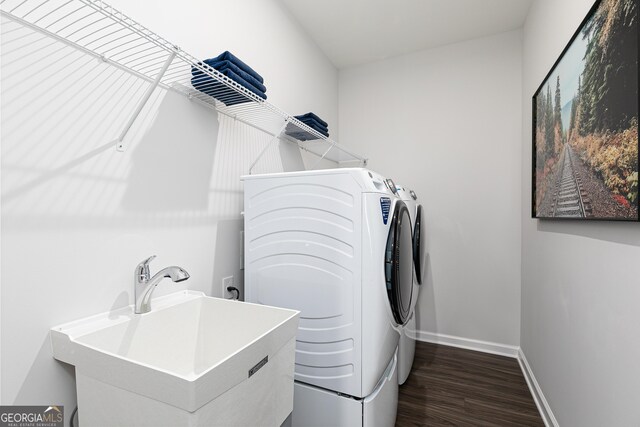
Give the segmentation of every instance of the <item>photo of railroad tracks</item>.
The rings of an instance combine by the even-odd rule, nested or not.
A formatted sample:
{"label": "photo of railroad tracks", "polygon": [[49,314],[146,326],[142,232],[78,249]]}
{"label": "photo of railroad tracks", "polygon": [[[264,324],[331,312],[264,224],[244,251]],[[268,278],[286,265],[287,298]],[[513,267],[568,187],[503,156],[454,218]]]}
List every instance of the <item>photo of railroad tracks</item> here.
{"label": "photo of railroad tracks", "polygon": [[594,6],[559,59],[534,95],[533,112],[533,218],[575,218],[625,220],[638,221],[638,17],[638,0],[599,0]]}

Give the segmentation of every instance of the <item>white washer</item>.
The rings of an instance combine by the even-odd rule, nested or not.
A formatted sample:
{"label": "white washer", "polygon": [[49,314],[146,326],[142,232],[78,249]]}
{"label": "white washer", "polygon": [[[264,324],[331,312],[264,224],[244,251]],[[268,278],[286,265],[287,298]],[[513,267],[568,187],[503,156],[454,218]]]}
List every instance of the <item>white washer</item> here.
{"label": "white washer", "polygon": [[400,385],[404,384],[410,374],[415,354],[416,324],[415,308],[419,294],[420,286],[423,280],[424,268],[424,240],[422,235],[423,217],[422,206],[418,204],[417,197],[414,192],[400,185],[396,186],[398,196],[407,206],[409,210],[412,224],[413,234],[413,263],[414,267],[413,288],[411,306],[411,311],[407,323],[402,326],[400,339],[398,349],[398,381]]}
{"label": "white washer", "polygon": [[345,426],[359,425],[394,426],[398,390],[396,352],[399,339],[398,327],[408,321],[413,276],[411,221],[406,205],[395,196],[395,184],[374,172],[364,169],[330,169],[243,177],[245,194],[245,295],[247,301],[301,310],[296,349],[293,425],[322,425]]}

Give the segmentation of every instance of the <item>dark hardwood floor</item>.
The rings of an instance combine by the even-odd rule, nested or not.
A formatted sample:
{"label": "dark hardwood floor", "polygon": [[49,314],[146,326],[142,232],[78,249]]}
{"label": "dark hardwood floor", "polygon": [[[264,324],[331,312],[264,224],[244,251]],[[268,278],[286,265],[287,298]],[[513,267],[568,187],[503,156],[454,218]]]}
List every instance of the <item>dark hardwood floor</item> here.
{"label": "dark hardwood floor", "polygon": [[446,346],[417,342],[414,362],[411,374],[405,383],[400,387],[398,411],[395,427],[425,426],[544,426],[516,359]]}

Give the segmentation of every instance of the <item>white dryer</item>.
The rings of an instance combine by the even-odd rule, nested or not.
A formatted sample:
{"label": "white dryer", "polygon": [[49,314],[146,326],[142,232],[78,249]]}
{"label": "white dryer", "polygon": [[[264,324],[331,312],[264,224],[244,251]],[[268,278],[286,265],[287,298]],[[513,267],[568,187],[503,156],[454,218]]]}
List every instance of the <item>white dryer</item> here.
{"label": "white dryer", "polygon": [[424,268],[424,241],[422,233],[423,223],[423,211],[422,206],[418,204],[417,197],[414,191],[407,189],[400,185],[396,186],[398,197],[405,203],[409,210],[412,224],[413,234],[413,260],[414,272],[412,297],[410,314],[408,320],[402,327],[398,350],[398,380],[400,385],[404,384],[410,373],[415,355],[416,323],[415,308],[419,294],[420,286],[423,280]]}
{"label": "white dryer", "polygon": [[367,169],[351,168],[244,176],[245,245],[245,295],[247,301],[301,310],[296,347],[293,425],[325,425],[342,426],[361,425],[394,426],[398,389],[396,352],[399,339],[398,326],[406,323],[410,313],[413,267],[411,221],[406,204],[397,198],[394,183]]}

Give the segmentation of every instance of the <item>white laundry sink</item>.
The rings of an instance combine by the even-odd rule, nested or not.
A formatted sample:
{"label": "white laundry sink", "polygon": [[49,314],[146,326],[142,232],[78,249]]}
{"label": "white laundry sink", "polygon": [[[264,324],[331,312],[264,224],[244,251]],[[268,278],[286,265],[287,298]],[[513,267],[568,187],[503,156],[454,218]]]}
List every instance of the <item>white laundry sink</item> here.
{"label": "white laundry sink", "polygon": [[292,410],[295,336],[298,322],[298,311],[209,297],[200,292],[184,291],[154,299],[152,312],[134,315],[132,306],[51,328],[51,339],[54,358],[76,366],[79,418],[84,425],[280,425]]}

